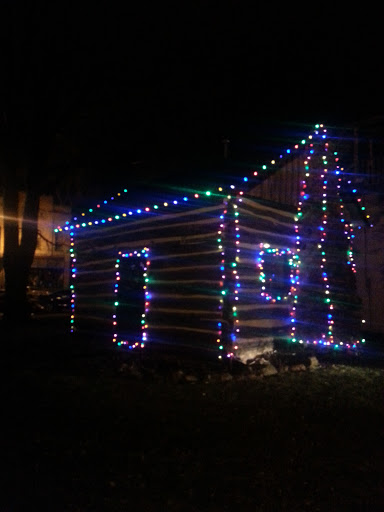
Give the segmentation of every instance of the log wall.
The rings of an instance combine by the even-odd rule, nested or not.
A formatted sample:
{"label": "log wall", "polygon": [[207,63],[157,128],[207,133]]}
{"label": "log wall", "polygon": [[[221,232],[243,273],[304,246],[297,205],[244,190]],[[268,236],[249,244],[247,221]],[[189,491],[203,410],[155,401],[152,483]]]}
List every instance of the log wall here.
{"label": "log wall", "polygon": [[[239,275],[241,286],[237,310],[238,332],[236,339],[237,355],[245,360],[273,348],[273,339],[287,336],[290,319],[291,301],[291,288],[289,260],[291,256],[288,251],[294,246],[294,210],[283,210],[279,207],[268,205],[249,196],[238,200],[240,242]],[[268,258],[275,258],[280,259],[281,272],[274,277],[268,269]],[[265,259],[264,269],[266,282],[262,281],[261,276],[260,257]]]}
{"label": "log wall", "polygon": [[75,236],[76,264],[75,293],[75,328],[79,330],[96,330],[112,338],[116,330],[119,338],[119,327],[113,325],[116,308],[116,273],[120,270],[116,262],[123,254],[148,248],[147,289],[150,304],[145,318],[148,341],[191,344],[215,347],[221,314],[220,307],[220,251],[217,239],[223,205],[221,201],[201,208],[177,211],[171,214],[155,215],[138,220],[122,221],[110,226],[97,226],[80,230]]}

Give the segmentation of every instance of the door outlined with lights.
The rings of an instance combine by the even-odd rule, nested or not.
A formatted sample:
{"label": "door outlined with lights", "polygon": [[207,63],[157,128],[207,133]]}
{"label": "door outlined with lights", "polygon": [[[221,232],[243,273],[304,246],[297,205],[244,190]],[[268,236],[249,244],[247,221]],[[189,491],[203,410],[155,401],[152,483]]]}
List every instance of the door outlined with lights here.
{"label": "door outlined with lights", "polygon": [[147,271],[149,263],[148,258],[148,250],[144,249],[140,251],[126,252],[120,252],[116,262],[116,280],[114,292],[115,297],[114,304],[113,324],[114,328],[113,341],[119,345],[132,349],[138,347],[143,347],[147,337],[146,315],[148,311]]}

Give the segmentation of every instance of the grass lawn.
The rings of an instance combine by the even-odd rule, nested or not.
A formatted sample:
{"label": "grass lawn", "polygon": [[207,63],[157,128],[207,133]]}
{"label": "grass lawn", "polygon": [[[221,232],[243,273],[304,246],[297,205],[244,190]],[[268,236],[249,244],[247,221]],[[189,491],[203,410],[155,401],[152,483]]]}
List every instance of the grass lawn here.
{"label": "grass lawn", "polygon": [[180,511],[383,511],[383,463],[384,391],[383,369],[358,366],[325,364],[317,371],[289,372],[254,380],[240,375],[229,380],[204,376],[193,382],[179,382],[155,372],[141,379],[124,370],[120,358],[107,353],[97,355],[69,357],[57,352],[44,360],[27,359],[21,364],[7,364],[3,360],[1,462],[2,468],[0,510],[9,512],[38,510],[61,511]]}

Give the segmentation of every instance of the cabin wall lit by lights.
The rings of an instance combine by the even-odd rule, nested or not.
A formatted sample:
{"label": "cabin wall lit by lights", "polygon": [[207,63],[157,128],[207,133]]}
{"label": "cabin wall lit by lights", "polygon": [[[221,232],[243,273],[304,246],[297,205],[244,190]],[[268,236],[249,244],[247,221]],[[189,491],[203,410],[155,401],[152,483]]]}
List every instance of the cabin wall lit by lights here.
{"label": "cabin wall lit by lights", "polygon": [[275,340],[281,338],[286,340],[290,333],[290,316],[293,298],[294,260],[293,248],[295,239],[294,226],[295,208],[257,199],[250,194],[239,195],[234,203],[239,214],[238,219],[239,239],[238,251],[239,259],[238,274],[241,290],[237,301],[232,301],[238,315],[234,319],[234,354],[243,361],[249,360],[260,354],[273,351]]}
{"label": "cabin wall lit by lights", "polygon": [[[339,154],[344,167],[346,183],[349,187],[352,195],[357,195],[356,204],[361,205],[363,215],[359,214],[350,197],[344,193],[345,219],[354,225],[354,234],[353,249],[355,261],[356,292],[357,300],[361,301],[361,316],[363,320],[362,329],[367,333],[380,334],[384,333],[384,260],[382,246],[384,239],[384,157],[383,145],[379,137],[371,134],[359,137],[351,130],[346,130],[337,138],[332,138],[331,149]],[[270,162],[269,169],[273,171],[270,175],[251,190],[252,196],[266,200],[274,201],[297,208],[304,192],[302,187],[306,177],[305,160],[305,152],[299,156],[294,151],[286,157],[281,165],[278,160]]]}
{"label": "cabin wall lit by lights", "polygon": [[78,229],[75,238],[75,267],[73,271],[75,292],[74,325],[77,330],[87,329],[108,335],[116,344],[134,347],[146,341],[192,344],[198,346],[210,345],[217,350],[217,339],[220,338],[222,310],[220,280],[220,225],[224,207],[222,201],[206,201],[202,207],[174,207],[162,213],[153,212],[149,215],[136,214],[125,219],[121,213],[118,222],[113,215],[114,223],[104,220],[105,225],[97,222],[85,229]]}
{"label": "cabin wall lit by lights", "polygon": [[341,161],[337,142],[329,142],[325,130],[322,136],[322,132],[315,137],[310,137],[302,149],[300,145],[280,162],[274,160],[269,163],[269,175],[250,190],[250,195],[259,199],[278,202],[281,206],[295,210],[295,239],[291,247],[294,251],[291,295],[293,299],[291,340],[295,341],[326,344],[355,346],[359,342],[359,337],[366,327],[364,318],[361,314],[367,299],[363,289],[361,277],[366,271],[361,256],[363,249],[360,234],[370,228],[370,216],[366,214],[362,197],[357,194],[356,182],[349,169],[345,169]]}
{"label": "cabin wall lit by lights", "polygon": [[146,206],[132,208],[124,194],[98,205],[65,227],[71,236],[72,282],[72,331],[89,331],[107,336],[117,345],[133,348],[150,343],[174,344],[178,346],[208,349],[222,357],[233,356],[245,361],[274,349],[274,340],[281,338],[297,343],[353,348],[364,342],[362,335],[361,301],[356,276],[358,269],[356,251],[357,232],[373,226],[362,195],[340,157],[339,142],[331,139],[323,125],[317,125],[314,132],[293,147],[285,150],[277,159],[254,170],[252,178],[244,177],[244,188],[232,185],[224,190],[220,187],[211,192],[197,193],[153,205],[151,193],[145,196]]}
{"label": "cabin wall lit by lights", "polygon": [[[281,334],[287,335],[289,312],[289,277],[282,262],[290,258],[289,248],[292,243],[293,213],[258,201],[241,193],[233,196],[214,195],[182,204],[144,214],[127,215],[128,209],[116,206],[117,215],[72,226],[73,286],[73,330],[97,332],[111,338],[115,344],[133,348],[148,342],[171,344],[199,349],[204,348],[223,355],[233,354],[244,360],[273,349],[273,338]],[[276,275],[274,282],[263,279],[263,265]],[[284,284],[278,283],[284,277]]]}

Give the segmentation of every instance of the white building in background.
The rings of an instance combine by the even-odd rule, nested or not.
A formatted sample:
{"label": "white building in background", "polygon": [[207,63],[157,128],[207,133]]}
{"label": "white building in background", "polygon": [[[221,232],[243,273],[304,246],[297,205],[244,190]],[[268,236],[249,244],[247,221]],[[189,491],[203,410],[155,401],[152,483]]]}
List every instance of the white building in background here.
{"label": "white building in background", "polygon": [[[63,225],[66,221],[70,220],[71,214],[71,209],[67,206],[60,206],[54,203],[52,196],[42,196],[40,199],[40,205],[38,219],[38,235],[37,246],[30,276],[30,285],[31,289],[43,290],[55,290],[68,287],[69,283],[70,268],[69,261],[69,235],[65,232],[54,233],[54,230],[57,225]],[[4,229],[3,198],[0,196],[0,289],[4,289],[4,274],[3,263],[4,241]],[[19,228],[21,232],[22,215],[25,199],[25,192],[20,192]]]}

